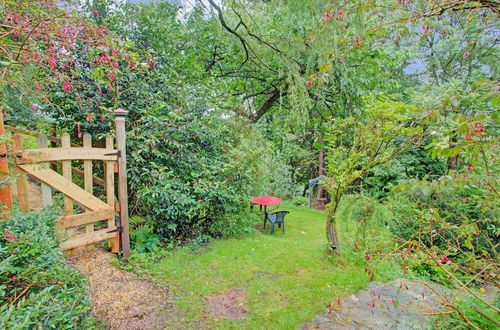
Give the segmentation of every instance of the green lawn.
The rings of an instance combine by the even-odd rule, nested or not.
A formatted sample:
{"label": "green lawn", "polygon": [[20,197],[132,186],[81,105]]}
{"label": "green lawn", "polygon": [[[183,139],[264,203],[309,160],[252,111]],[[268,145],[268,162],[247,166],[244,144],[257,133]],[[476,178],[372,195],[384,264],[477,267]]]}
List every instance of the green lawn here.
{"label": "green lawn", "polygon": [[[142,263],[142,268],[152,275],[154,280],[171,288],[176,309],[183,315],[183,326],[190,327],[237,328],[264,328],[285,329],[298,328],[304,322],[313,318],[317,313],[325,311],[328,303],[335,305],[338,297],[343,298],[366,286],[369,280],[364,270],[365,258],[361,255],[347,253],[341,257],[328,256],[325,252],[325,220],[323,212],[309,209],[294,207],[286,203],[282,208],[291,211],[286,218],[286,232],[284,236],[279,229],[271,236],[268,231],[247,236],[241,239],[215,240],[206,248],[183,248],[166,253],[159,261]],[[213,320],[206,315],[206,297],[215,293],[221,293],[235,289],[244,289],[248,298],[247,304],[248,316],[243,320]],[[389,272],[382,269],[377,273],[377,280],[384,280]],[[166,327],[173,327],[180,324],[167,324]]]}

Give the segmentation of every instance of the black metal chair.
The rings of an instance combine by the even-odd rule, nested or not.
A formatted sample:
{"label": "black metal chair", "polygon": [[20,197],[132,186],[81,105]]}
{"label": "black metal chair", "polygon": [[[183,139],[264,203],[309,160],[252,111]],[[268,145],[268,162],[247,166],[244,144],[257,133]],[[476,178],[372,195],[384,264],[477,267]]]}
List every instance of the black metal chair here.
{"label": "black metal chair", "polygon": [[[284,235],[285,231],[285,215],[289,213],[289,211],[278,211],[268,215],[267,218],[270,221],[271,225],[270,234],[274,234],[274,230],[275,224],[278,224],[280,228],[281,226]],[[265,229],[265,225],[264,223],[264,227]]]}

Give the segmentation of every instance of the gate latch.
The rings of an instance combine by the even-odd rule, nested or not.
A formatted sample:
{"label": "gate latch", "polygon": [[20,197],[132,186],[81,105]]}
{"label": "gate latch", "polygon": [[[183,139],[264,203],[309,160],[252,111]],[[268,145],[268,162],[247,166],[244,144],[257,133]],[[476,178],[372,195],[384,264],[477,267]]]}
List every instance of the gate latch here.
{"label": "gate latch", "polygon": [[119,232],[121,233],[123,232],[123,228],[122,226],[118,226],[117,228],[110,231],[107,231],[107,233]]}
{"label": "gate latch", "polygon": [[104,154],[104,156],[114,156],[121,157],[121,151],[119,150],[116,152]]}

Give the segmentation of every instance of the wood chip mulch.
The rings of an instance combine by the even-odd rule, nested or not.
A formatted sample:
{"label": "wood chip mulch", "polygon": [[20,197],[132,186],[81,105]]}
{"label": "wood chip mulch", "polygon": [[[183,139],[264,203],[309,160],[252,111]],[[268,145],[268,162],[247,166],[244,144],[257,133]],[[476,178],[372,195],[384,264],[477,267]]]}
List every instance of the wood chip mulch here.
{"label": "wood chip mulch", "polygon": [[116,256],[97,248],[90,249],[77,251],[67,259],[69,264],[79,269],[88,279],[91,287],[90,294],[93,305],[93,315],[97,318],[104,320],[111,329],[153,329],[162,328],[162,324],[165,319],[178,318],[173,309],[172,303],[169,299],[169,290],[155,285],[146,280],[137,278],[134,274],[116,268],[113,264]]}

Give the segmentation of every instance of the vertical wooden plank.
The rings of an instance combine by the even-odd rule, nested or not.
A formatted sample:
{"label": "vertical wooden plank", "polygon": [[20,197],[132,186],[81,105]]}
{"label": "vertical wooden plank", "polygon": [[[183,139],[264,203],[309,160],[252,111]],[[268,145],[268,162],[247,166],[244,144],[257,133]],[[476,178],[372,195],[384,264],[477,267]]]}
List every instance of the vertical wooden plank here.
{"label": "vertical wooden plank", "polygon": [[[18,176],[17,181],[17,194],[19,205],[19,209],[23,212],[29,211],[28,189],[28,185],[27,178],[23,170],[16,166],[16,171]],[[23,140],[21,135],[17,134],[13,136],[14,146],[14,153],[21,153],[23,150]]]}
{"label": "vertical wooden plank", "polygon": [[[52,195],[52,191],[49,185],[45,184],[45,183],[41,182],[42,204],[44,208],[53,204]],[[37,139],[38,144],[39,148],[48,148],[48,139],[46,134],[38,134]],[[47,167],[47,164],[40,164],[40,166]]]}
{"label": "vertical wooden plank", "polygon": [[[56,135],[57,131],[55,127],[51,127],[50,131],[50,135],[54,137],[56,137]],[[53,148],[57,148],[58,146],[56,142],[52,141],[51,140],[50,146]],[[55,164],[51,164],[50,166],[52,170],[57,171],[58,169],[56,165]]]}
{"label": "vertical wooden plank", "polygon": [[[88,192],[92,194],[93,192],[93,179],[92,160],[85,160],[83,161],[84,169],[84,189]],[[91,148],[92,146],[92,139],[90,134],[84,134],[83,137],[83,147],[86,148]],[[86,225],[86,233],[92,233],[94,230],[94,225],[95,224],[91,223]],[[93,246],[89,245],[88,247],[92,248]]]}
{"label": "vertical wooden plank", "polygon": [[[71,182],[72,180],[72,168],[71,161],[61,161],[62,167],[62,176]],[[73,203],[72,199],[65,195],[64,198],[64,215],[73,215]],[[67,133],[63,133],[61,136],[61,148],[70,148],[71,144],[70,141],[70,135]],[[70,236],[74,233],[74,228],[66,229],[66,233]]]}
{"label": "vertical wooden plank", "polygon": [[[114,208],[115,206],[115,191],[114,168],[116,163],[113,161],[105,161],[105,172],[106,194],[107,204]],[[113,253],[119,253],[119,236],[115,236],[117,237],[108,240],[108,245]],[[114,146],[114,140],[112,136],[106,136],[106,149],[113,150]],[[108,220],[108,228],[112,228],[115,227],[115,219],[114,217]]]}
{"label": "vertical wooden plank", "polygon": [[[12,210],[12,205],[11,190],[9,185],[0,185],[0,219],[8,219],[8,211]],[[8,169],[7,148],[6,144],[0,144],[0,180],[7,180],[9,171]],[[3,119],[3,112],[0,107],[0,138],[2,139],[6,137],[4,128]]]}
{"label": "vertical wooden plank", "polygon": [[115,114],[116,135],[117,143],[117,149],[120,154],[118,160],[118,195],[120,206],[120,226],[122,227],[121,238],[121,243],[123,255],[127,259],[130,255],[129,229],[128,226],[128,196],[127,179],[126,156],[126,140],[125,119],[129,111],[122,109],[117,109],[114,114]]}

